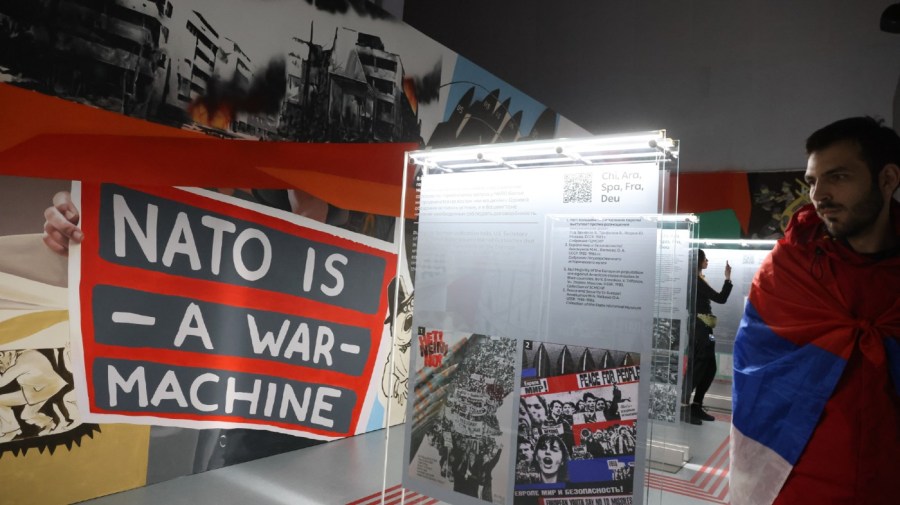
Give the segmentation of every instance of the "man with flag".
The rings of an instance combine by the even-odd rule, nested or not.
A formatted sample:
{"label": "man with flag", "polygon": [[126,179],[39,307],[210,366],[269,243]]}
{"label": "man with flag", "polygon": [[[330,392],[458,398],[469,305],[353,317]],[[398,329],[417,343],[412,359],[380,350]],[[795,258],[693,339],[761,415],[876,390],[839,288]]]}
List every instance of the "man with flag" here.
{"label": "man with flag", "polygon": [[784,235],[755,276],[735,343],[731,472],[732,505],[829,503],[866,504],[897,503],[897,463],[900,459],[900,206],[892,197],[900,184],[900,136],[870,117],[857,117],[837,121],[813,133],[807,141],[808,162],[805,176],[812,202],[795,213]]}

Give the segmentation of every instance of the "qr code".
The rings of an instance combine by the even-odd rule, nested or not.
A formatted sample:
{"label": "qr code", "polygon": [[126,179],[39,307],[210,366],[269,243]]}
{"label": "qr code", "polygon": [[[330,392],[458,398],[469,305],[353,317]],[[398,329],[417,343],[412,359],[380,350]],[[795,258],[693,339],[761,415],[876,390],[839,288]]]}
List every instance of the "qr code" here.
{"label": "qr code", "polygon": [[564,177],[564,196],[563,203],[592,203],[592,178],[590,173],[576,173],[574,174],[566,174]]}

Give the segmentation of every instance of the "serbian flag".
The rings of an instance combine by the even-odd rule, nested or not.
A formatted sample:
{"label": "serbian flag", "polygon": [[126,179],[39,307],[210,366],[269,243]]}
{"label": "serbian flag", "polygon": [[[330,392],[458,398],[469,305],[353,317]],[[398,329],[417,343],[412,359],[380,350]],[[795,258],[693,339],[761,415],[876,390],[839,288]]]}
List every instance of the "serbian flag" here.
{"label": "serbian flag", "polygon": [[888,503],[896,499],[896,463],[900,458],[900,324],[900,256],[876,259],[857,254],[841,243],[826,236],[812,207],[797,212],[786,234],[757,272],[736,338],[734,352],[733,408],[730,485],[733,505],[785,503]]}

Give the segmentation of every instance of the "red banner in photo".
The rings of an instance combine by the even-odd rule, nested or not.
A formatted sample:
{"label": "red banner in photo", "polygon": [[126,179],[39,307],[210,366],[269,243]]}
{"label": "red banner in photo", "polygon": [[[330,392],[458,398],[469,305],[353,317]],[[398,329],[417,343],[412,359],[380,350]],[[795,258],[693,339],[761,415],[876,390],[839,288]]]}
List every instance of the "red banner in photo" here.
{"label": "red banner in photo", "polygon": [[640,366],[627,366],[611,369],[569,374],[545,378],[535,378],[523,379],[521,395],[526,396],[539,394],[578,391],[606,386],[629,384],[639,382]]}

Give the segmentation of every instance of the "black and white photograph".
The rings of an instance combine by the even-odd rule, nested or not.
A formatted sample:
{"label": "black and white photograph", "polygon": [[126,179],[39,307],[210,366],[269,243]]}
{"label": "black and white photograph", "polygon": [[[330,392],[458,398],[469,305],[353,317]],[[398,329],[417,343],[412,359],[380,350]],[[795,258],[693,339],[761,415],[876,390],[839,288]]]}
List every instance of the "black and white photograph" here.
{"label": "black and white photograph", "polygon": [[409,142],[424,146],[448,146],[554,138],[559,115],[389,15],[372,2],[361,0],[310,2],[283,0],[60,0],[11,0],[0,3],[0,81],[136,118],[222,138],[298,142]]}
{"label": "black and white photograph", "polygon": [[654,351],[652,356],[651,367],[651,374],[652,378],[651,382],[665,384],[677,384],[679,376],[679,367],[680,355],[678,352]]}
{"label": "black and white photograph", "polygon": [[509,471],[500,461],[507,459],[509,448],[505,447],[513,417],[512,398],[517,342],[513,339],[483,335],[455,333],[429,328],[418,328],[414,346],[415,364],[414,386],[415,396],[412,400],[408,475],[416,479],[423,479],[449,490],[491,503],[505,503]]}
{"label": "black and white photograph", "polygon": [[658,318],[654,318],[653,342],[652,349],[659,350],[679,351],[681,329],[681,319]]}
{"label": "black and white photograph", "polygon": [[138,118],[227,138],[315,142],[416,142],[423,145],[421,123],[434,125],[441,117],[436,102],[441,81],[442,47],[400,23],[374,4],[366,1],[308,2],[235,0],[156,0],[152,1],[14,0],[0,4],[0,76],[4,82]]}
{"label": "black and white photograph", "polygon": [[639,400],[640,356],[636,353],[534,341],[524,341],[521,389],[516,445],[514,504],[519,505],[537,505],[551,498],[577,496],[588,502],[612,497],[611,493],[626,494],[632,491],[635,452],[638,436],[636,423]]}
{"label": "black and white photograph", "polygon": [[672,422],[677,422],[677,412],[679,401],[678,385],[680,376],[680,352],[682,319],[654,318],[651,366],[650,419]]}
{"label": "black and white photograph", "polygon": [[670,384],[650,383],[650,405],[649,410],[651,419],[675,423],[678,419],[678,405],[679,393],[676,385]]}
{"label": "black and white photograph", "polygon": [[672,422],[677,422],[677,414],[680,398],[678,386],[681,367],[681,353],[658,350],[654,350],[651,360],[650,403],[650,419]]}

